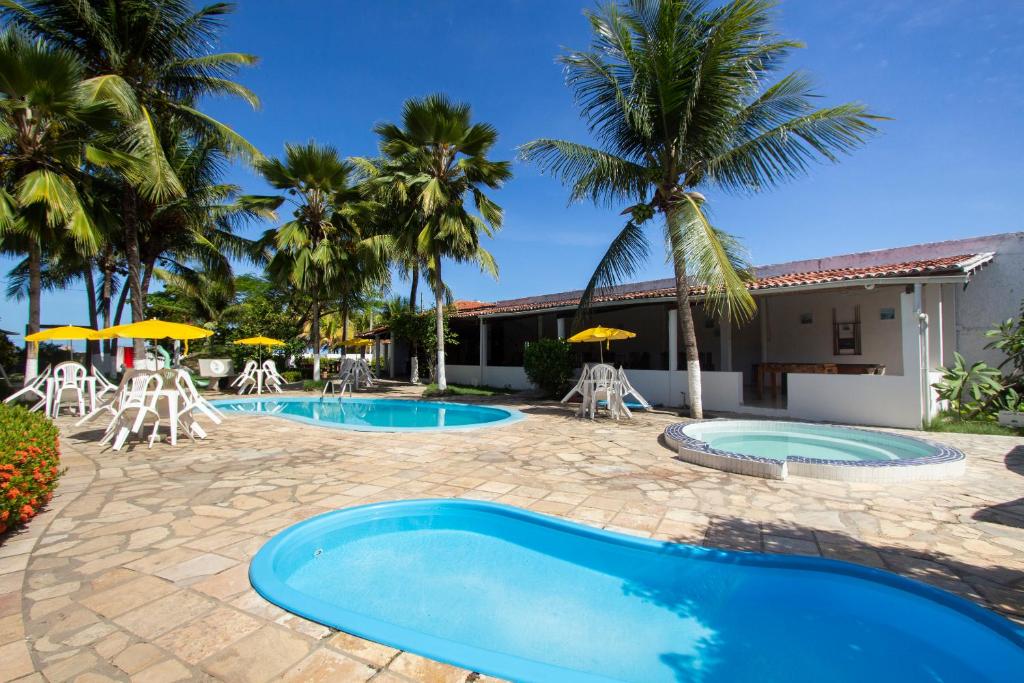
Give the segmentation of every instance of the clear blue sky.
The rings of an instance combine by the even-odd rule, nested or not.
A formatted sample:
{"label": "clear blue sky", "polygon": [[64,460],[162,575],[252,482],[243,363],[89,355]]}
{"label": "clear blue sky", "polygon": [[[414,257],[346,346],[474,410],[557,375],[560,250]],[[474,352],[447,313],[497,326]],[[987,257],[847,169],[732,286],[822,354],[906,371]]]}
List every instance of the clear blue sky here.
{"label": "clear blue sky", "polygon": [[[780,32],[807,43],[787,65],[812,72],[827,103],[859,99],[894,120],[883,124],[884,134],[841,164],[816,167],[808,178],[759,196],[739,197],[708,191],[715,223],[743,238],[756,264],[1024,229],[1024,70],[1024,5],[1018,0],[783,0],[777,10]],[[237,128],[268,155],[280,154],[286,140],[331,142],[345,155],[373,155],[376,145],[372,124],[398,118],[404,98],[440,91],[471,104],[475,118],[495,124],[501,135],[495,158],[513,159],[516,146],[539,136],[588,140],[555,59],[561,47],[586,48],[590,38],[582,11],[593,3],[568,0],[392,0],[387,2],[244,0],[230,21],[221,49],[254,52],[262,61],[240,77],[264,99],[259,112],[225,101],[210,102],[207,111]],[[567,191],[555,180],[516,162],[514,180],[492,196],[505,210],[505,227],[489,246],[502,268],[497,284],[470,267],[451,267],[447,273],[457,298],[491,300],[581,287],[621,221],[618,211],[566,203]],[[55,324],[87,322],[83,286],[43,298],[43,323]],[[25,302],[0,301],[0,328],[23,330],[27,315]],[[237,168],[230,179],[253,193],[266,189],[248,169]],[[670,271],[657,247],[643,278],[665,277]],[[407,285],[396,281],[396,291],[407,292]]]}

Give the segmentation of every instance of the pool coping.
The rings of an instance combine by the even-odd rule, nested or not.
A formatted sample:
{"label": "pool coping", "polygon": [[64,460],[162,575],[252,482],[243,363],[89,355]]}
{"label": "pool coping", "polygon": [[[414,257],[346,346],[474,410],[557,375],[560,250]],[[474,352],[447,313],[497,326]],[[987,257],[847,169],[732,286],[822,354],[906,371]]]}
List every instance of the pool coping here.
{"label": "pool coping", "polygon": [[288,550],[290,542],[336,527],[335,519],[342,516],[352,524],[400,515],[405,511],[428,513],[439,508],[458,508],[495,513],[595,541],[631,547],[638,551],[661,552],[670,551],[689,558],[775,568],[828,572],[889,586],[941,604],[988,628],[1018,647],[1024,649],[1024,630],[997,613],[947,591],[888,571],[844,561],[818,557],[726,550],[652,539],[611,531],[513,506],[486,501],[435,498],[379,502],[335,510],[312,517],[281,530],[263,545],[250,562],[248,577],[253,589],[271,603],[302,617],[360,637],[488,675],[527,681],[554,680],[583,683],[596,683],[613,680],[599,675],[573,670],[511,654],[468,645],[339,607],[334,607],[289,586],[276,574],[275,563],[278,554]]}
{"label": "pool coping", "polygon": [[703,441],[687,435],[684,430],[688,426],[700,423],[749,421],[761,424],[812,424],[850,432],[865,433],[881,433],[866,429],[827,423],[810,423],[780,420],[742,420],[718,418],[669,425],[663,432],[666,442],[677,450],[680,458],[687,462],[729,472],[775,479],[785,479],[790,475],[838,481],[861,482],[890,482],[944,479],[958,477],[964,473],[966,456],[959,449],[925,439],[902,435],[892,436],[924,444],[936,450],[934,454],[912,459],[873,461],[849,461],[790,456],[783,460],[762,457],[718,449]]}
{"label": "pool coping", "polygon": [[461,431],[481,429],[509,425],[525,419],[526,415],[517,409],[501,405],[488,405],[447,401],[390,398],[334,397],[330,399],[322,397],[286,396],[257,397],[247,396],[236,399],[219,398],[209,402],[219,409],[228,404],[245,403],[254,403],[269,401],[292,403],[330,400],[340,402],[356,401],[382,403],[386,402],[401,403],[422,403],[463,407],[479,407],[497,410],[508,413],[507,417],[486,423],[437,427],[381,427],[369,425],[352,425],[341,423],[327,422],[301,416],[255,411],[248,412],[238,411],[225,411],[234,414],[273,417],[331,429],[340,429],[348,431],[393,433],[404,432],[420,433],[435,431]]}

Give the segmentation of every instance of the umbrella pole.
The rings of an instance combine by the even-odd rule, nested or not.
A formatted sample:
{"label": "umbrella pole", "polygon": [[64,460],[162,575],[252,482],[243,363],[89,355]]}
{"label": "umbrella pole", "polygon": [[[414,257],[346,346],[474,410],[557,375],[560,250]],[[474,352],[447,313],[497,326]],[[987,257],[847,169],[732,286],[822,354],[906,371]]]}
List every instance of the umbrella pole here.
{"label": "umbrella pole", "polygon": [[603,364],[603,346],[602,342],[598,341],[599,347],[599,353],[600,363]]}

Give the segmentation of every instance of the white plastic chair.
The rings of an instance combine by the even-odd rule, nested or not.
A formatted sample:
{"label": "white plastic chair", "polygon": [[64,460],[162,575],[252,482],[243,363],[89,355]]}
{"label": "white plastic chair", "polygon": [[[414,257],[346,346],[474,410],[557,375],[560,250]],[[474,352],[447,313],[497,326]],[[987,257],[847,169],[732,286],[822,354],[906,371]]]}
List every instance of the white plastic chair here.
{"label": "white plastic chair", "polygon": [[[628,396],[632,395],[640,405],[646,409],[650,410],[651,406],[647,400],[633,387],[629,380],[624,368],[619,368],[618,373],[618,378],[621,385],[621,397],[624,399]],[[622,409],[629,410],[624,404]]]}
{"label": "white plastic chair", "polygon": [[[209,418],[215,424],[221,424],[223,420],[223,414],[212,404],[199,393],[192,380],[191,375],[187,370],[179,369],[175,381],[176,386],[184,401],[182,413],[186,410],[197,409]],[[205,434],[200,438],[205,438]]]}
{"label": "white plastic chair", "polygon": [[232,381],[231,386],[236,386],[238,389],[238,394],[243,394],[248,392],[255,391],[258,387],[258,381],[255,373],[258,368],[258,363],[254,360],[249,360],[246,363],[241,374]]}
{"label": "white plastic chair", "polygon": [[44,407],[46,403],[46,395],[45,388],[46,380],[52,375],[52,367],[48,365],[43,371],[29,381],[30,382],[14,393],[4,399],[4,403],[12,403],[20,399],[25,398],[29,401],[36,400],[28,409],[33,412]]}
{"label": "white plastic chair", "polygon": [[88,371],[84,366],[78,363],[69,361],[58,364],[53,371],[54,385],[52,409],[52,417],[56,418],[59,413],[65,393],[70,391],[77,398],[78,416],[86,415],[84,393],[83,388]]}
{"label": "white plastic chair", "polygon": [[618,419],[620,399],[618,397],[618,373],[613,366],[606,364],[598,364],[590,368],[587,381],[584,387],[585,392],[580,408],[580,414],[589,414],[591,420],[595,418],[599,401],[604,400],[611,414]]}
{"label": "white plastic chair", "polygon": [[263,362],[262,366],[264,373],[264,386],[277,392],[282,393],[282,386],[285,382],[283,376],[277,371],[275,362],[272,359],[268,359]]}
{"label": "white plastic chair", "polygon": [[95,378],[95,395],[97,400],[101,399],[107,394],[111,392],[116,392],[118,385],[111,382],[94,366],[92,373]]}
{"label": "white plastic chair", "polygon": [[322,393],[322,397],[325,397],[330,389],[332,394],[343,396],[347,387],[350,396],[353,396],[354,385],[355,363],[354,359],[344,358],[339,373],[336,377],[328,379],[325,384]]}
{"label": "white plastic chair", "polygon": [[113,449],[118,450],[122,447],[130,434],[139,432],[148,419],[152,419],[153,427],[149,440],[150,449],[158,435],[158,431],[161,418],[158,408],[158,404],[163,386],[163,378],[157,373],[138,373],[128,379],[119,405],[112,421],[100,443],[105,443],[113,438]]}

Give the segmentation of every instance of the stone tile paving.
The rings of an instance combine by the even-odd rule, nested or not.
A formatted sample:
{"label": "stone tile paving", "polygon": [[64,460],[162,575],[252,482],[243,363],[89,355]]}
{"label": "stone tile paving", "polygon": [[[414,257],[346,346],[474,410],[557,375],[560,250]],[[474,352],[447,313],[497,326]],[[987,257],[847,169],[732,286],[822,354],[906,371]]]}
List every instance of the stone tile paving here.
{"label": "stone tile paving", "polygon": [[[967,452],[967,474],[959,480],[885,485],[832,482],[795,478],[782,482],[728,474],[680,462],[658,440],[665,425],[679,418],[666,414],[639,415],[632,422],[580,421],[562,406],[507,400],[527,412],[527,420],[504,427],[451,433],[358,433],[314,427],[274,418],[232,415],[203,442],[113,452],[95,446],[96,429],[77,429],[62,419],[64,461],[69,468],[49,509],[0,547],[0,681],[190,681],[485,681],[493,679],[335,631],[290,614],[263,600],[248,586],[247,561],[270,536],[290,524],[328,510],[375,501],[425,497],[457,497],[493,500],[638,535],[737,549],[826,556],[884,568],[951,590],[1024,623],[1024,438],[930,435]],[[393,386],[389,396],[411,391]]]}

